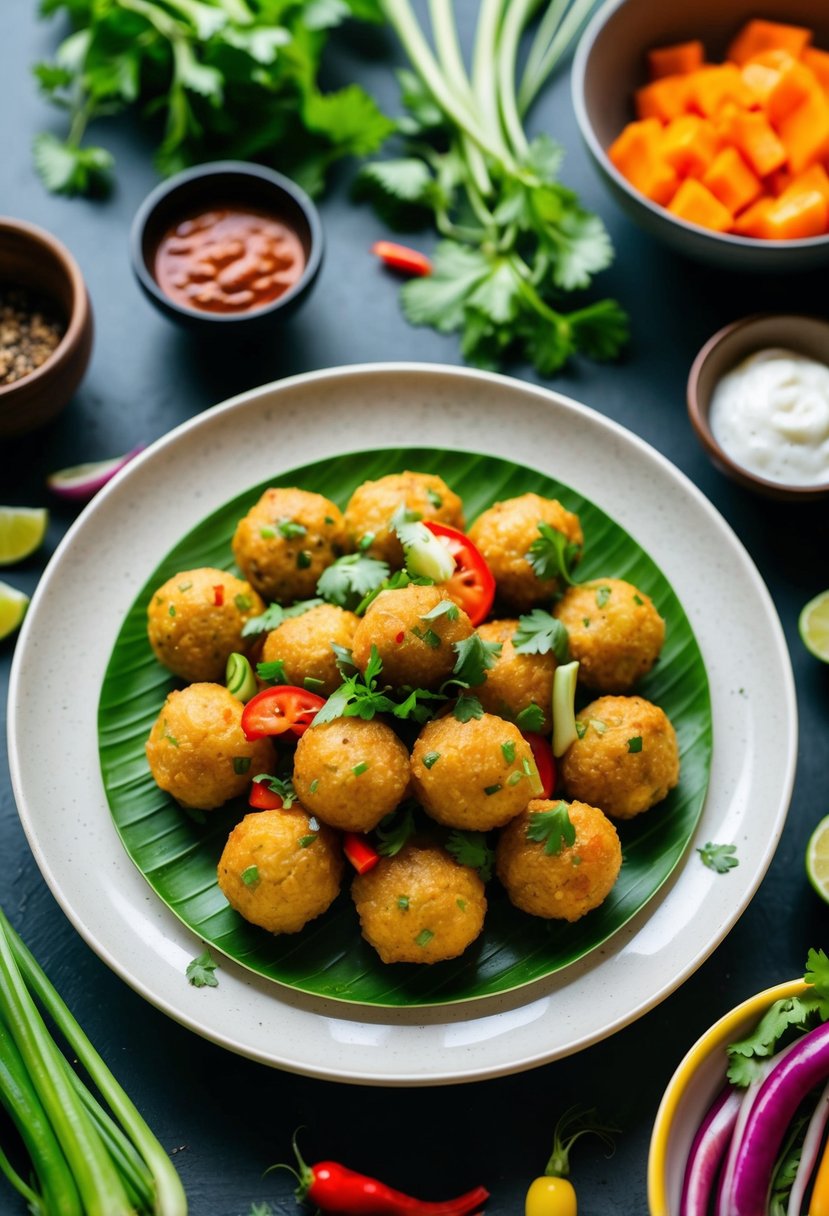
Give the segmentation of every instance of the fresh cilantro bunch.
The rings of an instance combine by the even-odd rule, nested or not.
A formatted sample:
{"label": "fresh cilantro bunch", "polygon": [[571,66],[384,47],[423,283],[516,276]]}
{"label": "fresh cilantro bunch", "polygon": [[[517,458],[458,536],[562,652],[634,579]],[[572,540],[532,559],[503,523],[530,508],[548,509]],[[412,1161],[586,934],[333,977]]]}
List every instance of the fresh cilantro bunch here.
{"label": "fresh cilantro bunch", "polygon": [[37,64],[34,71],[44,93],[67,112],[68,126],[64,139],[47,132],[35,137],[34,153],[37,170],[50,191],[69,194],[90,192],[107,180],[114,163],[108,150],[82,143],[89,121],[132,107],[160,122],[162,133],[155,163],[164,175],[201,161],[226,158],[274,161],[314,194],[321,190],[327,168],[339,157],[375,153],[394,127],[356,83],[326,94],[318,86],[319,64],[331,29],[350,16],[373,21],[382,19],[376,0],[43,0],[41,11],[48,16],[65,10],[76,30],[59,46],[54,62]]}
{"label": "fresh cilantro bunch", "polygon": [[614,300],[594,301],[568,312],[561,309],[565,294],[588,287],[594,274],[609,265],[614,252],[601,219],[584,209],[577,195],[558,181],[563,149],[546,134],[529,141],[523,128],[526,112],[570,45],[593,6],[594,0],[556,0],[543,4],[520,81],[517,70],[519,42],[540,6],[536,0],[489,0],[481,5],[470,70],[460,56],[451,0],[431,4],[433,51],[407,0],[379,0],[384,13],[398,35],[412,67],[399,74],[404,112],[398,126],[404,142],[400,158],[370,164],[362,170],[357,189],[372,198],[383,216],[395,227],[422,226],[430,220],[443,238],[434,252],[432,274],[409,281],[400,291],[404,314],[413,325],[429,325],[443,333],[460,332],[463,357],[480,367],[495,368],[507,355],[525,358],[543,375],[552,374],[577,352],[600,360],[615,357],[629,335],[626,315]]}

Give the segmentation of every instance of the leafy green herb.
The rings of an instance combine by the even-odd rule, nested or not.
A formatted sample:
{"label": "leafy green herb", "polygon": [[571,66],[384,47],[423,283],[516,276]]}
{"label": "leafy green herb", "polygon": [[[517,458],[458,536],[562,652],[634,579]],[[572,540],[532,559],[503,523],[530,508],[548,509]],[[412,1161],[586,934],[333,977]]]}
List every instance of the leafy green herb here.
{"label": "leafy green herb", "polygon": [[285,684],[288,682],[284,668],[284,662],[281,658],[273,660],[257,663],[257,674],[261,679],[272,681],[276,684]]}
{"label": "leafy green herb", "polygon": [[437,511],[443,506],[443,499],[441,495],[437,493],[434,489],[428,488],[426,492],[430,503]]}
{"label": "leafy green herb", "polygon": [[459,897],[456,900],[456,905],[462,912],[466,912],[467,904],[463,898]]}
{"label": "leafy green herb", "polygon": [[311,782],[309,786],[309,792],[313,795],[317,791],[319,784],[319,778],[314,778]]}
{"label": "leafy green herb", "polygon": [[376,834],[379,842],[377,851],[384,856],[394,856],[399,853],[414,833],[415,829],[414,813],[412,804],[404,803],[393,812],[383,818],[376,829]]}
{"label": "leafy green herb", "polygon": [[276,535],[276,530],[272,527],[266,525],[259,528],[259,534],[261,538],[266,540],[275,539]]}
{"label": "leafy green herb", "polygon": [[257,865],[250,865],[241,872],[241,881],[247,886],[256,886],[260,881],[259,871]]}
{"label": "leafy green herb", "polygon": [[463,723],[467,722],[473,719],[480,719],[484,712],[483,707],[479,699],[472,695],[464,692],[458,697],[453,710],[453,716],[459,721]]}
{"label": "leafy green herb", "polygon": [[488,882],[492,875],[495,854],[488,843],[486,833],[477,831],[454,830],[450,833],[445,847],[458,863],[476,870],[483,881]]}
{"label": "leafy green herb", "polygon": [[441,599],[438,604],[427,613],[419,618],[423,621],[431,621],[445,615],[449,621],[456,621],[459,615],[459,606],[450,599]]}
{"label": "leafy green herb", "polygon": [[289,809],[297,799],[296,793],[291,780],[265,773],[260,773],[253,778],[253,784],[265,784],[270,791],[277,794],[282,799],[283,809]]}
{"label": "leafy green herb", "polygon": [[356,776],[360,776],[367,771],[369,765],[367,761],[362,761],[352,767],[352,773]]}
{"label": "leafy green herb", "polygon": [[366,596],[380,587],[389,576],[389,568],[387,563],[360,553],[355,553],[339,558],[322,573],[317,585],[317,593],[325,600],[341,607],[353,610]]}
{"label": "leafy green herb", "polygon": [[511,740],[502,743],[501,748],[504,759],[507,764],[511,764],[515,758],[515,742]]}
{"label": "leafy green herb", "polygon": [[707,842],[703,847],[696,849],[704,865],[718,873],[726,873],[740,864],[736,854],[736,846],[732,844],[722,844]]}
{"label": "leafy green herb", "polygon": [[440,753],[436,751],[431,751],[422,756],[422,763],[427,769],[431,769],[436,764],[440,758]]}
{"label": "leafy green herb", "polygon": [[176,610],[175,606],[171,603],[168,608],[168,614],[171,618],[176,616]]}
{"label": "leafy green herb", "polygon": [[170,733],[166,718],[162,721],[162,737],[174,747],[179,748],[180,745],[178,739]]}
{"label": "leafy green herb", "polygon": [[307,530],[306,526],[290,518],[286,517],[277,522],[276,527],[279,534],[285,539],[293,539],[307,535]]}
{"label": "leafy green herb", "polygon": [[597,606],[599,609],[603,609],[608,602],[611,595],[611,588],[605,584],[597,588],[595,597]]}
{"label": "leafy green herb", "polygon": [[186,967],[185,975],[191,984],[197,988],[218,986],[218,981],[214,973],[218,966],[210,954],[209,950],[205,950],[201,955],[191,960]]}
{"label": "leafy green herb", "polygon": [[398,907],[402,910],[408,910],[410,905],[410,900],[408,895],[400,895],[397,900]]}
{"label": "leafy green herb", "polygon": [[419,627],[416,626],[411,629],[411,633],[429,647],[433,649],[440,647],[441,643],[441,638],[435,631],[430,628],[423,632]]}
{"label": "leafy green herb", "polygon": [[486,796],[491,796],[502,790],[502,785],[498,783],[487,786],[483,788]]}
{"label": "leafy green herb", "polygon": [[632,598],[637,605],[642,606],[644,602],[642,598],[638,594],[634,594]]}
{"label": "leafy green herb", "polygon": [[394,707],[393,713],[396,718],[403,719],[410,719],[422,724],[432,717],[436,709],[443,705],[448,699],[445,694],[423,689],[412,689],[406,686],[401,690],[406,693],[405,699]]}
{"label": "leafy green herb", "polygon": [[358,673],[345,679],[338,689],[328,698],[325,704],[318,712],[313,720],[316,725],[344,717],[359,717],[366,720],[373,719],[377,713],[394,712],[396,705],[378,686],[378,680],[382,670],[382,663],[376,646],[372,645],[369,661],[364,674]]}
{"label": "leafy green herb", "polygon": [[249,611],[253,606],[253,601],[251,597],[246,594],[237,594],[234,598],[234,603],[238,611],[242,613]]}
{"label": "leafy green herb", "polygon": [[425,928],[416,936],[415,941],[418,946],[422,948],[426,946],[434,938],[434,932],[427,928]]}
{"label": "leafy green herb", "polygon": [[485,681],[487,670],[494,666],[502,649],[502,643],[486,642],[478,633],[473,633],[467,638],[453,644],[457,657],[453,670],[453,676],[456,681],[468,687],[479,685]]}
{"label": "leafy green herb", "polygon": [[364,615],[370,605],[383,591],[401,589],[411,585],[433,585],[434,580],[420,576],[412,576],[405,568],[395,572],[372,591],[367,593],[354,611],[356,615],[360,616]]}
{"label": "leafy green herb", "polygon": [[526,833],[527,839],[544,844],[546,854],[559,854],[565,845],[572,846],[576,838],[576,830],[569,816],[567,804],[561,800],[551,811],[535,812],[530,815]]}
{"label": "leafy green herb", "polygon": [[299,838],[298,843],[301,848],[306,848],[314,844],[318,837],[318,833],[316,831]]}
{"label": "leafy green herb", "polygon": [[583,739],[587,731],[588,724],[576,718],[575,725],[576,733],[579,739]]}
{"label": "leafy green herb", "polygon": [[321,599],[315,598],[304,601],[300,601],[289,607],[284,607],[276,603],[270,604],[262,614],[251,618],[246,621],[242,629],[242,636],[246,637],[274,630],[286,619],[299,616],[323,603]]}
{"label": "leafy green herb", "polygon": [[518,654],[546,654],[552,652],[557,662],[562,663],[567,662],[569,641],[567,630],[563,623],[544,610],[537,608],[519,618],[518,628],[512,637],[512,646]]}
{"label": "leafy green herb", "polygon": [[360,87],[351,83],[335,92],[321,93],[318,82],[320,64],[330,30],[348,16],[377,21],[381,16],[376,0],[272,0],[165,0],[47,0],[42,10],[50,15],[65,10],[76,29],[58,48],[54,63],[37,64],[35,73],[43,93],[67,112],[68,134],[64,141],[49,133],[37,136],[34,147],[35,164],[48,190],[69,194],[90,192],[107,183],[114,158],[104,148],[82,145],[87,125],[91,121],[126,109],[162,118],[163,134],[156,156],[156,167],[165,175],[196,163],[216,159],[270,160],[314,193],[320,192],[329,165],[342,156],[364,156],[377,150],[395,126]]}
{"label": "leafy green herb", "polygon": [[351,650],[336,643],[331,642],[331,647],[335,655],[336,663],[340,672],[344,677],[349,674],[348,668],[352,674],[357,670]]}
{"label": "leafy green herb", "polygon": [[540,732],[544,724],[544,712],[536,703],[532,702],[516,716],[516,724],[522,732]]}
{"label": "leafy green herb", "polygon": [[628,739],[628,753],[638,753],[642,751],[643,745],[643,740],[641,736],[637,736]]}
{"label": "leafy green herb", "polygon": [[244,757],[238,756],[233,758],[233,765],[234,773],[241,775],[245,774],[249,771],[251,763],[251,757]]}
{"label": "leafy green herb", "polygon": [[571,576],[572,568],[580,552],[580,546],[568,540],[565,534],[543,521],[539,521],[538,526],[539,537],[531,545],[526,557],[539,579],[558,579],[570,585],[575,585]]}
{"label": "leafy green herb", "polygon": [[302,550],[297,554],[296,561],[296,566],[300,569],[309,569],[312,563],[312,554],[307,550]]}

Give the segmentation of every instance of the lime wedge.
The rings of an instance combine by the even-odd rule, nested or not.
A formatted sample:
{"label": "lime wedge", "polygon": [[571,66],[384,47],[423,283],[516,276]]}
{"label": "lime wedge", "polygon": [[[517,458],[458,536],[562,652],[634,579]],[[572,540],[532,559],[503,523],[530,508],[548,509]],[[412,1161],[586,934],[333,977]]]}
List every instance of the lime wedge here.
{"label": "lime wedge", "polygon": [[29,597],[24,593],[6,583],[0,582],[0,639],[7,637],[19,627],[25,615],[29,602]]}
{"label": "lime wedge", "polygon": [[819,659],[829,663],[829,589],[815,597],[805,605],[800,614],[798,625],[801,638],[808,650]]}
{"label": "lime wedge", "polygon": [[821,820],[813,832],[808,842],[806,854],[806,870],[810,883],[824,901],[829,902],[829,815]]}
{"label": "lime wedge", "polygon": [[23,559],[35,551],[43,542],[49,518],[46,508],[0,507],[0,566],[10,565]]}

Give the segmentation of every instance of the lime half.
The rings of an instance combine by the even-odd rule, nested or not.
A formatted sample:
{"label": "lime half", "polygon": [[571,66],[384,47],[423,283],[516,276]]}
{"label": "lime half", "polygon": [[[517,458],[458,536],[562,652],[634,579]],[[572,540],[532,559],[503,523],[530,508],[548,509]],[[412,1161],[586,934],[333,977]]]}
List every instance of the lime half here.
{"label": "lime half", "polygon": [[10,565],[19,561],[33,553],[43,542],[49,518],[48,511],[44,508],[10,507],[0,507],[0,566]]}
{"label": "lime half", "polygon": [[29,598],[25,593],[0,581],[0,639],[7,637],[19,627],[25,615],[29,602]]}
{"label": "lime half", "polygon": [[811,884],[824,901],[829,902],[829,815],[817,825],[808,842],[806,854],[806,871]]}
{"label": "lime half", "polygon": [[801,611],[798,624],[801,638],[808,650],[822,661],[829,662],[829,590],[825,590],[809,601]]}

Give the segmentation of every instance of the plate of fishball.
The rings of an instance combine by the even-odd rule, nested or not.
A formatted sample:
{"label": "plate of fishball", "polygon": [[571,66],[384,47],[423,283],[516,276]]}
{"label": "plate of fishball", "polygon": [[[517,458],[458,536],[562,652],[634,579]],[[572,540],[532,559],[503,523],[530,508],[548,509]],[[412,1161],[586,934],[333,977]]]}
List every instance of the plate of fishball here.
{"label": "plate of fishball", "polygon": [[[12,777],[24,827],[44,876],[78,930],[113,969],[167,1014],[207,1037],[254,1059],[311,1075],[379,1084],[410,1085],[479,1079],[527,1068],[576,1051],[628,1024],[670,993],[706,958],[744,910],[773,856],[790,798],[796,742],[793,681],[780,625],[763,582],[738,540],[702,495],[664,458],[617,425],[565,397],[491,374],[423,365],[392,364],[345,368],[297,377],[235,398],[171,432],[124,470],[84,512],[54,557],[35,596],[19,641],[12,674],[9,731]],[[113,644],[138,588],[183,536],[226,502],[285,471],[361,449],[398,447],[401,431],[444,451],[490,453],[572,485],[627,530],[658,562],[693,625],[711,685],[714,749],[710,784],[694,843],[713,839],[735,843],[741,863],[724,881],[701,864],[693,846],[648,905],[601,945],[554,974],[512,990],[449,1006],[354,1007],[274,983],[222,957],[215,990],[196,989],[183,978],[187,963],[203,949],[203,941],[152,893],[123,848],[107,805],[97,756],[97,701]],[[46,769],[35,743],[48,731],[53,761]],[[103,568],[108,578],[96,578],[95,613],[87,612],[90,578]],[[56,655],[52,639],[59,634],[73,640]]]}

